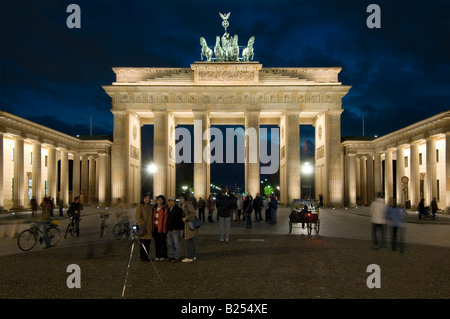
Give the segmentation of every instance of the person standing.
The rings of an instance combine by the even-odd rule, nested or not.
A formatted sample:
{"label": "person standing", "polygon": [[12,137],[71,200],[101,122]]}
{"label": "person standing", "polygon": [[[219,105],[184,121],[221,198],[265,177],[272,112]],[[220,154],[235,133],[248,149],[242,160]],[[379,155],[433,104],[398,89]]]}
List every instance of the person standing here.
{"label": "person standing", "polygon": [[216,200],[216,204],[218,212],[219,220],[219,241],[228,241],[230,232],[231,224],[231,216],[233,211],[237,209],[237,198],[230,194],[229,196],[227,187],[221,185],[221,193],[217,196]]}
{"label": "person standing", "polygon": [[270,198],[267,196],[263,202],[263,208],[265,211],[265,220],[266,222],[270,222],[270,205],[269,207]]}
{"label": "person standing", "polygon": [[137,205],[135,215],[136,222],[139,228],[146,228],[146,233],[139,237],[140,241],[140,259],[143,261],[150,261],[149,252],[151,241],[153,237],[152,231],[153,221],[153,208],[151,205],[151,201],[150,194],[144,194],[141,202]]}
{"label": "person standing", "polygon": [[251,216],[253,209],[253,199],[252,197],[248,192],[247,195],[245,198],[243,206],[243,210],[245,214],[246,222],[246,228],[252,228],[252,223]]}
{"label": "person standing", "polygon": [[270,206],[270,213],[271,225],[276,224],[276,214],[278,206],[278,203],[276,198],[274,194],[271,194],[270,197],[269,208]]}
{"label": "person standing", "polygon": [[181,204],[183,209],[184,216],[182,219],[184,223],[184,235],[187,242],[187,254],[186,258],[181,261],[184,262],[191,262],[196,260],[195,243],[195,238],[198,234],[198,230],[191,230],[188,223],[196,218],[196,210],[193,205],[191,201],[189,201],[186,195],[182,194],[179,198]]}
{"label": "person standing", "polygon": [[33,197],[30,202],[30,204],[32,211],[32,217],[34,217],[37,212],[37,201],[35,197]]}
{"label": "person standing", "polygon": [[183,212],[181,208],[176,204],[175,198],[169,198],[167,203],[168,207],[167,228],[167,237],[169,246],[169,250],[170,254],[169,261],[174,262],[180,261],[181,248],[180,239],[181,238],[180,234],[184,227],[183,216]]}
{"label": "person standing", "polygon": [[241,220],[241,216],[242,214],[242,219],[245,220],[245,214],[243,214],[243,206],[244,200],[241,194],[238,193],[237,196],[237,210],[234,211],[238,212],[235,214],[237,215],[235,220],[233,221],[237,221],[240,222]]}
{"label": "person standing", "polygon": [[422,198],[419,203],[418,205],[419,217],[417,218],[421,219],[423,214],[425,217],[426,215],[426,213],[424,203],[424,199]]}
{"label": "person standing", "polygon": [[213,214],[215,207],[214,197],[211,193],[207,201],[206,206],[208,210],[208,220],[209,222],[213,222]]}
{"label": "person standing", "polygon": [[261,196],[260,198],[260,193],[257,193],[255,198],[253,200],[253,209],[255,212],[255,219],[258,223],[259,222],[262,220],[261,210],[263,205],[262,200]]}
{"label": "person standing", "polygon": [[162,195],[157,195],[156,200],[157,204],[153,208],[153,226],[152,228],[153,232],[153,236],[155,244],[155,261],[164,261],[168,259],[167,252],[167,224],[168,208],[166,204],[166,198]]}
{"label": "person standing", "polygon": [[435,219],[436,217],[437,212],[438,208],[436,198],[437,197],[433,197],[433,200],[431,202],[431,209],[433,218]]}
{"label": "person standing", "polygon": [[205,222],[205,212],[206,204],[205,200],[201,197],[199,197],[199,199],[197,203],[198,210],[199,214],[198,218],[202,220],[202,222]]}
{"label": "person standing", "polygon": [[[372,228],[372,245],[374,248],[385,247],[386,220],[385,216],[387,207],[381,195],[379,195],[372,203],[370,207]],[[379,241],[378,237],[378,232],[381,236]]]}

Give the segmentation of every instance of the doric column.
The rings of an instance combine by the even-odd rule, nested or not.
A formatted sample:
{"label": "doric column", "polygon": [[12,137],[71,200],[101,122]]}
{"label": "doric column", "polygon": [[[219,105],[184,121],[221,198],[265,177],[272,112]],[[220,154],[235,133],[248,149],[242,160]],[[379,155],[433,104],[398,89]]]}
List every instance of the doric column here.
{"label": "doric column", "polygon": [[[246,111],[245,126],[245,147],[246,151],[245,156],[245,164],[246,184],[245,186],[246,192],[249,192],[251,196],[255,197],[260,191],[260,169],[259,146],[259,111]],[[297,125],[298,123],[298,116],[297,118]]]}
{"label": "doric column", "polygon": [[405,192],[406,184],[403,184],[401,178],[406,175],[405,174],[404,153],[405,145],[401,145],[397,147],[396,152],[396,199],[397,205],[402,206],[404,206],[406,198],[405,197]]}
{"label": "doric column", "polygon": [[208,130],[208,117],[206,112],[202,111],[194,111],[194,153],[193,182],[194,194],[198,201],[201,196],[205,201],[207,197],[209,189],[208,176],[208,163],[204,159],[203,152],[208,144],[208,140],[203,139],[204,132]]}
{"label": "doric column", "polygon": [[360,161],[361,163],[361,159],[358,155],[355,159],[355,175],[356,195],[356,203],[357,205],[361,205],[361,166]]}
{"label": "doric column", "polygon": [[446,184],[446,189],[445,193],[446,197],[445,201],[446,205],[445,211],[446,213],[450,212],[450,133],[446,133],[445,136],[445,146],[446,150],[445,155],[445,160],[446,166],[445,173],[446,181],[445,186]]}
{"label": "doric column", "polygon": [[328,193],[329,201],[328,199],[328,204],[332,206],[343,206],[343,186],[341,170],[341,114],[343,109],[328,111],[325,114],[325,155],[327,171]]}
{"label": "doric column", "polygon": [[96,204],[96,161],[95,157],[91,156],[89,156],[89,194],[88,203],[92,205],[92,204]]}
{"label": "doric column", "polygon": [[370,154],[367,157],[367,167],[366,165],[367,171],[367,175],[366,173],[367,181],[367,203],[369,206],[375,197],[374,188],[374,163],[373,156],[374,155]]}
{"label": "doric column", "polygon": [[16,137],[14,147],[14,176],[13,199],[13,210],[19,210],[24,209],[24,197],[23,195],[25,191],[25,187],[24,158],[24,139],[21,137]]}
{"label": "doric column", "polygon": [[361,205],[366,207],[367,203],[367,167],[366,163],[367,157],[365,156],[361,156],[360,159],[360,173],[361,193]]}
{"label": "doric column", "polygon": [[433,197],[437,197],[437,183],[436,178],[437,174],[436,165],[436,137],[430,137],[426,139],[426,166],[425,189],[424,193],[425,205],[430,205]]}
{"label": "doric column", "polygon": [[73,201],[75,197],[80,196],[81,186],[81,182],[80,161],[80,156],[77,152],[73,152],[73,161],[72,186],[72,199]]}
{"label": "doric column", "polygon": [[61,157],[61,161],[60,180],[60,200],[62,200],[64,204],[68,204],[69,198],[69,167],[68,152],[65,148],[60,150]]}
{"label": "doric column", "polygon": [[374,156],[374,166],[373,170],[374,174],[373,180],[374,178],[374,194],[377,198],[379,196],[378,195],[383,193],[382,184],[382,166],[381,153],[375,153]]}
{"label": "doric column", "polygon": [[410,144],[410,174],[409,189],[409,193],[411,201],[411,206],[416,207],[419,202],[421,198],[420,189],[420,179],[419,156],[419,141],[416,141]]}
{"label": "doric column", "polygon": [[299,112],[289,112],[284,114],[280,120],[280,127],[281,131],[280,140],[280,194],[281,202],[288,205],[292,200],[301,198],[301,187],[300,164],[300,148],[299,125]]}
{"label": "doric column", "polygon": [[85,154],[84,153],[81,157],[81,194],[84,203],[87,203],[87,201],[89,194],[89,160],[87,155]]}
{"label": "doric column", "polygon": [[346,156],[346,175],[347,179],[346,183],[347,187],[346,192],[348,195],[348,204],[351,208],[352,207],[356,206],[356,154],[354,153],[347,153]]}
{"label": "doric column", "polygon": [[386,204],[391,205],[393,202],[393,172],[392,153],[392,149],[389,149],[385,151],[385,201]]}
{"label": "doric column", "polygon": [[3,193],[4,179],[4,175],[3,170],[4,172],[3,155],[3,132],[0,132],[0,212],[4,210],[3,204],[4,206]]}
{"label": "doric column", "polygon": [[108,163],[107,165],[108,158],[108,154],[104,153],[100,153],[99,155],[98,166],[98,201],[100,206],[104,206],[108,203],[106,203],[107,198],[107,173]]}
{"label": "doric column", "polygon": [[167,190],[167,183],[168,161],[167,140],[168,142],[167,112],[154,112],[154,144],[153,161],[157,168],[157,169],[153,176],[153,197],[160,195],[165,195]]}
{"label": "doric column", "polygon": [[42,173],[41,156],[42,156],[41,152],[42,144],[39,142],[34,142],[33,144],[33,148],[32,155],[33,153],[32,166],[32,197],[34,197],[39,204],[42,199]]}
{"label": "doric column", "polygon": [[47,171],[47,187],[48,191],[47,196],[51,197],[52,198],[56,198],[57,188],[57,168],[56,155],[56,151],[55,147],[49,145],[48,150]]}

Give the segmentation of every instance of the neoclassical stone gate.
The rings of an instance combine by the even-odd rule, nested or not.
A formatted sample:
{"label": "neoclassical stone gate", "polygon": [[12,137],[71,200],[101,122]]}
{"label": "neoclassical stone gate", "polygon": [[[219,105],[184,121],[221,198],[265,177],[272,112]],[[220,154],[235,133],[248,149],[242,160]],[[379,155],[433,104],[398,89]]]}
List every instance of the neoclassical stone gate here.
{"label": "neoclassical stone gate", "polygon": [[[154,162],[158,168],[154,176],[154,195],[163,194],[167,196],[176,196],[175,177],[175,127],[180,124],[193,124],[196,120],[202,122],[202,130],[194,133],[194,140],[212,125],[234,124],[256,129],[259,140],[259,125],[278,125],[280,129],[280,202],[287,203],[301,195],[300,172],[300,142],[299,125],[313,125],[315,129],[315,156],[316,194],[323,193],[325,205],[343,206],[343,175],[341,153],[341,127],[342,99],[348,92],[350,87],[339,82],[338,77],[341,68],[265,68],[258,62],[195,62],[188,68],[113,68],[117,81],[103,88],[112,99],[112,112],[114,116],[114,143],[112,149],[111,178],[112,198],[122,197],[130,204],[140,201],[141,173],[141,125],[154,125]],[[210,165],[202,158],[197,160],[194,164],[194,184],[195,195],[205,197],[210,193]],[[249,146],[245,152],[245,190],[254,195],[260,190],[259,142],[256,163],[249,162]],[[202,149],[208,146],[209,140],[202,140]]]}

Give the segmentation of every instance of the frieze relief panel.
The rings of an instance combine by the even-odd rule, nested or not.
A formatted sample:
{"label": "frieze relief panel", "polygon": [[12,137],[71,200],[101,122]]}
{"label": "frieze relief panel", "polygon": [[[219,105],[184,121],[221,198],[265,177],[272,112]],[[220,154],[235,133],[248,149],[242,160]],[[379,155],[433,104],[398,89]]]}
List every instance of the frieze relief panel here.
{"label": "frieze relief panel", "polygon": [[266,93],[260,92],[252,93],[248,92],[236,93],[215,93],[211,94],[199,93],[135,93],[118,92],[114,95],[113,102],[116,103],[166,103],[193,103],[191,104],[202,103],[235,104],[238,103],[255,104],[268,103],[284,103],[288,104],[295,103],[341,103],[341,97],[339,94],[327,93],[316,93],[282,92]]}

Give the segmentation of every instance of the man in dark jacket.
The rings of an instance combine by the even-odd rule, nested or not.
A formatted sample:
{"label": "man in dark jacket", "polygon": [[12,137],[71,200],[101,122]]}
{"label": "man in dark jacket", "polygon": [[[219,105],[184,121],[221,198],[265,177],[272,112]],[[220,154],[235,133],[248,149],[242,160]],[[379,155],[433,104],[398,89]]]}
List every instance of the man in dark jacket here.
{"label": "man in dark jacket", "polygon": [[218,211],[219,221],[219,241],[229,241],[229,236],[231,225],[231,216],[233,211],[237,209],[237,198],[232,194],[228,194],[228,190],[226,186],[221,186],[221,192],[216,198],[216,206]]}
{"label": "man in dark jacket", "polygon": [[255,220],[259,222],[262,220],[261,210],[263,206],[262,198],[260,197],[260,193],[257,193],[257,194],[253,201],[253,208],[255,212]]}
{"label": "man in dark jacket", "polygon": [[181,208],[176,204],[175,198],[169,198],[167,204],[169,208],[167,220],[167,236],[169,247],[170,252],[170,256],[169,261],[176,262],[180,261],[180,255],[181,251],[180,238],[181,238],[180,234],[184,227],[183,216],[183,212]]}

